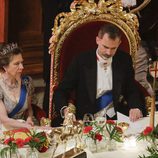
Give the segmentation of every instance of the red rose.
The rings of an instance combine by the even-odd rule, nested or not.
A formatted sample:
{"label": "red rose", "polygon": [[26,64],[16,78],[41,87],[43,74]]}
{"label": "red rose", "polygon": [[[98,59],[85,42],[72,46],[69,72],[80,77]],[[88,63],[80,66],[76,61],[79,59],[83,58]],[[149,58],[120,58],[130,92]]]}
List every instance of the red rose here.
{"label": "red rose", "polygon": [[40,135],[42,137],[47,138],[47,136],[45,132],[41,132]]}
{"label": "red rose", "polygon": [[29,137],[28,137],[23,141],[26,143],[30,142],[32,138],[31,136]]}
{"label": "red rose", "polygon": [[85,128],[84,126],[83,133],[85,133],[86,134],[90,132],[93,128],[92,126],[86,126]]}
{"label": "red rose", "polygon": [[9,138],[4,141],[4,144],[8,145],[9,143],[15,140],[15,139],[11,137]]}
{"label": "red rose", "polygon": [[95,134],[95,139],[99,141],[103,140],[102,139],[102,135],[101,135],[98,133]]}
{"label": "red rose", "polygon": [[144,136],[145,134],[145,136],[149,134],[153,131],[153,128],[149,126],[148,126],[144,129],[143,134]]}
{"label": "red rose", "polygon": [[42,153],[43,152],[45,152],[49,149],[47,148],[49,147],[43,146],[39,149],[37,150]]}
{"label": "red rose", "polygon": [[24,145],[25,141],[23,139],[19,138],[17,139],[16,139],[15,143],[17,144],[18,148],[22,148]]}
{"label": "red rose", "polygon": [[114,120],[107,120],[106,123],[109,124],[115,124]]}

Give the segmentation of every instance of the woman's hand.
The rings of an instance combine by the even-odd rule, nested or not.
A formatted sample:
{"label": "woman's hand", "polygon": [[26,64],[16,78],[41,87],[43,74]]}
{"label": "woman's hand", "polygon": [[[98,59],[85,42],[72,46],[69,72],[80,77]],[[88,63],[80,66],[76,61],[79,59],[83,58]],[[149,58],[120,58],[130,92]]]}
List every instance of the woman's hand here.
{"label": "woman's hand", "polygon": [[26,123],[27,123],[32,126],[34,126],[34,121],[33,123],[32,118],[33,117],[29,116],[26,121]]}

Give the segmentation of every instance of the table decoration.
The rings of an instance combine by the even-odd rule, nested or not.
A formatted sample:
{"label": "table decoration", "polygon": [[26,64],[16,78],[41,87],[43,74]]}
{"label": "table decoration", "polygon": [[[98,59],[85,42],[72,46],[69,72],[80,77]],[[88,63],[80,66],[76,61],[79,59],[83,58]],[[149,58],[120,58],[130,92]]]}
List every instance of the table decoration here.
{"label": "table decoration", "polygon": [[120,128],[124,131],[123,132],[127,130],[129,127],[129,123],[125,122],[121,122],[117,124],[119,125],[117,126],[122,127]]}
{"label": "table decoration", "polygon": [[112,120],[108,120],[106,121],[105,121],[101,124],[96,121],[92,121],[90,125],[84,127],[83,132],[86,137],[86,140],[88,137],[88,145],[87,145],[92,152],[96,152],[104,150],[112,151],[110,150],[116,150],[116,142],[123,142],[123,133],[122,129],[118,126],[117,127],[117,123],[114,123],[116,122]]}
{"label": "table decoration", "polygon": [[142,155],[144,156],[139,156],[139,158],[158,158],[158,149],[153,148],[151,147],[147,147],[147,149],[145,150],[147,150],[149,155],[148,156]]}
{"label": "table decoration", "polygon": [[143,140],[147,141],[149,144],[150,145],[148,145],[146,150],[148,151],[150,155],[146,156],[145,155],[141,156],[138,157],[141,158],[157,158],[158,156],[158,125],[157,123],[156,127],[147,126],[140,134],[141,135],[138,135],[137,139],[138,141]]}
{"label": "table decoration", "polygon": [[122,128],[121,128],[118,126],[117,125],[115,122],[116,121],[111,120],[107,120],[105,125],[106,131],[107,141],[106,145],[106,149],[109,151],[116,150],[116,142],[123,142],[122,136],[123,134]]}
{"label": "table decoration", "polygon": [[2,144],[3,142],[3,147],[0,152],[0,156],[4,158],[10,158],[15,157],[13,158],[17,158],[21,157],[19,155],[18,148],[22,148],[24,145],[24,140],[20,138],[15,138],[14,135],[16,132],[16,131],[19,132],[24,132],[24,133],[28,130],[26,129],[20,129],[20,131],[18,130],[19,131],[15,130],[9,131],[4,132],[4,140],[1,140]]}
{"label": "table decoration", "polygon": [[20,140],[15,141],[15,139],[11,138],[9,138],[5,140],[4,143],[5,144],[1,150],[0,153],[0,157],[5,158],[20,158],[20,156],[18,150],[17,149],[19,145],[20,147],[21,142],[20,144]]}
{"label": "table decoration", "polygon": [[20,148],[26,148],[27,153],[26,154],[28,155],[27,158],[38,158],[38,151],[41,152],[45,152],[49,147],[50,143],[46,133],[43,131],[38,132],[38,131],[31,129],[33,130],[29,130],[25,128],[20,128],[22,129],[16,129],[3,132],[4,136],[4,138],[2,141],[2,142],[4,145],[0,152],[0,156],[4,158],[8,158],[8,156],[9,154],[10,158],[14,157],[12,156],[13,154],[16,155],[16,158],[20,157],[18,153]]}
{"label": "table decoration", "polygon": [[140,140],[144,140],[148,141],[153,148],[157,148],[158,133],[158,125],[155,126],[157,127],[152,128],[151,126],[147,126],[143,131],[143,132],[140,133],[140,136],[139,134],[137,140],[139,141]]}
{"label": "table decoration", "polygon": [[74,149],[73,148],[71,149],[65,152],[67,153],[63,156],[63,154],[58,155],[53,158],[87,158],[87,156],[86,152],[82,149],[77,148],[75,153],[74,154]]}
{"label": "table decoration", "polygon": [[91,122],[91,126],[89,122],[89,125],[84,127],[83,132],[83,134],[86,136],[85,140],[86,138],[86,143],[89,149],[93,152],[98,152],[98,144],[99,146],[98,142],[101,142],[103,138],[104,126],[99,126],[96,121]]}
{"label": "table decoration", "polygon": [[47,136],[45,132],[30,131],[27,133],[28,137],[24,140],[26,146],[27,144],[29,147],[27,151],[28,151],[28,158],[38,158],[38,151],[40,152],[44,152],[48,149],[49,145],[49,142]]}
{"label": "table decoration", "polygon": [[[82,122],[78,121],[71,121],[71,124],[63,124],[63,126],[59,127],[53,129],[54,134],[54,138],[58,143],[54,146],[56,146],[54,151],[55,153],[55,151],[59,145],[62,145],[62,153],[58,155],[55,156],[55,158],[72,158],[70,157],[77,158],[86,158],[86,153],[82,148],[81,142],[82,130]],[[67,150],[67,143],[71,140],[73,140],[73,148],[72,148],[69,150]],[[52,157],[54,154],[53,152]]]}

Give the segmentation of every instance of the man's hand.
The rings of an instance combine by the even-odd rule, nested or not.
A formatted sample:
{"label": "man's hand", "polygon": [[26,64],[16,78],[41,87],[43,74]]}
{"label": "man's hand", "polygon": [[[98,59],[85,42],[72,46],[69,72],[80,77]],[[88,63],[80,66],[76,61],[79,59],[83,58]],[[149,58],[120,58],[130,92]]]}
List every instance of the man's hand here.
{"label": "man's hand", "polygon": [[130,109],[129,113],[129,117],[132,122],[136,121],[141,118],[143,117],[142,112],[137,108],[133,108],[135,109]]}

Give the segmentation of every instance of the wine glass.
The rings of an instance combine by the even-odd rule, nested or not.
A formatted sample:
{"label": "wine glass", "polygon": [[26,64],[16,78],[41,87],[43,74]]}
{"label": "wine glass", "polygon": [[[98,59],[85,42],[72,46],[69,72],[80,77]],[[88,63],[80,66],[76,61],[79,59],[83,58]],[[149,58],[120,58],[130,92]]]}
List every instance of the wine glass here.
{"label": "wine glass", "polygon": [[86,126],[91,125],[91,124],[94,120],[94,118],[93,114],[89,113],[85,113],[83,117],[83,122],[85,127]]}
{"label": "wine glass", "polygon": [[101,126],[101,127],[105,125],[106,119],[105,117],[99,116],[95,118],[95,120],[97,123],[97,124]]}

